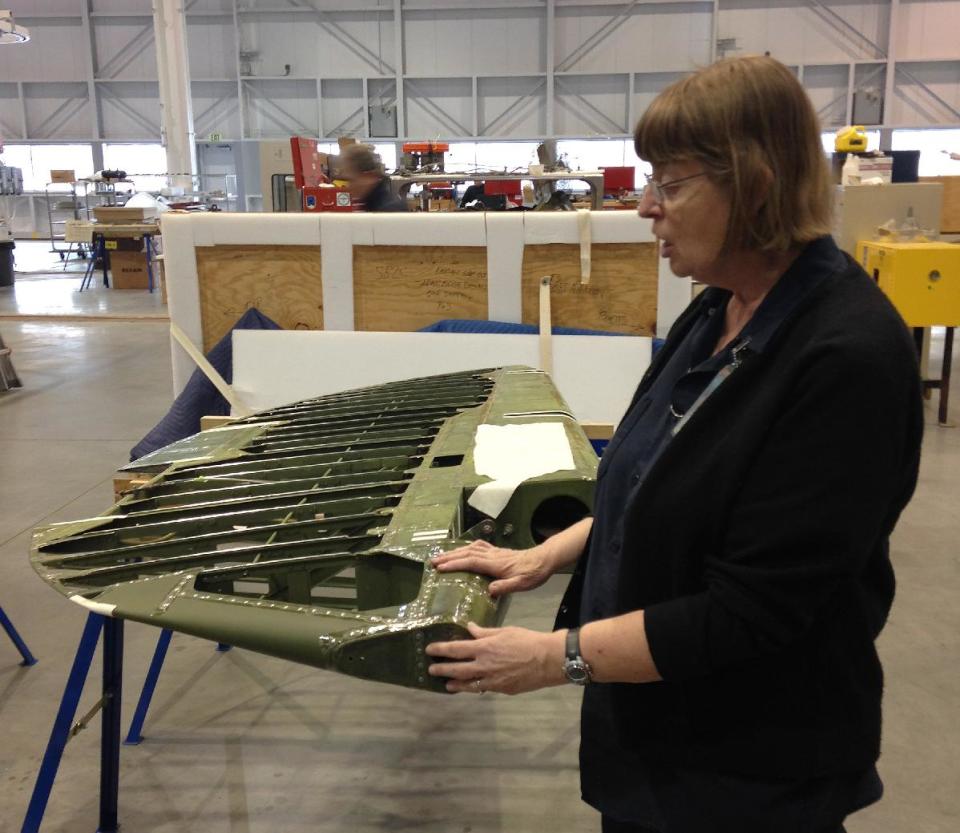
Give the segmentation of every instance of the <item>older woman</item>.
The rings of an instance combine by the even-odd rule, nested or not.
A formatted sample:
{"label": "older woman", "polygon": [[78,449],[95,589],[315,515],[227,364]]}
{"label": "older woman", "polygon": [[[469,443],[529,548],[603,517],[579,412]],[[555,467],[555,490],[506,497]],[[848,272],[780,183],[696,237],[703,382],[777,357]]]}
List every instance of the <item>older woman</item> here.
{"label": "older woman", "polygon": [[675,833],[836,833],[848,814],[879,799],[882,789],[875,767],[880,745],[882,670],[873,644],[888,614],[895,588],[887,540],[916,483],[922,428],[921,388],[912,342],[898,314],[858,265],[830,238],[830,188],[813,107],[791,71],[768,57],[723,61],[672,84],[648,109],[635,130],[636,153],[654,166],[640,205],[676,275],[688,275],[709,286],[678,319],[641,383],[598,469],[594,515],[528,551],[510,551],[480,543],[436,558],[436,570],[487,573],[492,595],[529,590],[563,567],[577,564],[553,633],[471,627],[473,640],[433,644],[431,673],[448,678],[449,691],[517,693],[570,682],[583,685],[581,780],[583,798],[602,813],[603,830]]}

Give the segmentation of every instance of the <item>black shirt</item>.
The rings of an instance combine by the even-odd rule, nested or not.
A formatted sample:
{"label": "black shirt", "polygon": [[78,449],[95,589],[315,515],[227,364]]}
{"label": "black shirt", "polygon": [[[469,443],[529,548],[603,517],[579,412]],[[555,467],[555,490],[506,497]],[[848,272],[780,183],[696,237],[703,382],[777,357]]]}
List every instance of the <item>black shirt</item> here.
{"label": "black shirt", "polygon": [[[581,782],[584,800],[607,816],[667,833],[729,829],[724,824],[736,824],[737,833],[779,831],[787,819],[813,825],[810,830],[835,829],[846,815],[881,798],[882,786],[874,766],[855,774],[797,781],[759,780],[650,762],[622,743],[622,731],[612,716],[609,686],[593,684],[586,688],[582,709]],[[594,505],[595,516],[581,600],[581,624],[616,615],[617,583],[623,557],[656,558],[656,553],[623,553],[624,508],[674,434],[685,413],[698,406],[700,397],[710,395],[720,372],[734,361],[733,348],[762,352],[775,331],[820,280],[791,269],[774,285],[741,333],[726,348],[711,356],[721,335],[729,292],[712,288],[706,290],[699,316],[646,392],[634,402],[601,459]]]}
{"label": "black shirt", "polygon": [[392,192],[389,179],[383,176],[363,201],[363,210],[370,212],[401,212],[406,211],[406,202]]}

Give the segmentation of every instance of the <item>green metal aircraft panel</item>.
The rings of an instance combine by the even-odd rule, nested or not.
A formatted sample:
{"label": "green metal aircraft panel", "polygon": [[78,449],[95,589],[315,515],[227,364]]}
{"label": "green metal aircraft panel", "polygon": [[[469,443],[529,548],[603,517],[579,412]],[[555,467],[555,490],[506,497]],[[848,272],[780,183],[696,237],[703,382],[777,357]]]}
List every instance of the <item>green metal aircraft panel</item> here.
{"label": "green metal aircraft panel", "polygon": [[[439,574],[429,566],[429,556],[480,538],[502,546],[525,548],[590,513],[598,458],[547,375],[529,368],[513,367],[428,377],[335,394],[277,408],[189,437],[130,464],[125,470],[154,474],[146,485],[132,489],[100,517],[40,527],[33,535],[31,558],[36,571],[57,590],[88,609],[194,635],[353,676],[441,692],[444,683],[426,674],[425,644],[440,639],[470,638],[465,624],[499,625],[507,602],[490,598],[487,578],[469,573]],[[467,503],[474,490],[490,478],[475,474],[474,443],[480,425],[521,425],[536,423],[562,424],[575,467],[523,480],[495,519],[479,512]]]}

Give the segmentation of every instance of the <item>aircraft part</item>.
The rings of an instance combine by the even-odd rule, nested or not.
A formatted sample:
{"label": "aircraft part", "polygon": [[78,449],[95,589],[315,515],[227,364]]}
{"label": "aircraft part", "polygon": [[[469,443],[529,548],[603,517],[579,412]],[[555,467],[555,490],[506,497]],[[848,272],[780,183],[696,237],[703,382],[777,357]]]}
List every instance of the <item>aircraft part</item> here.
{"label": "aircraft part", "polygon": [[[528,368],[514,367],[421,378],[326,396],[272,409],[172,444],[124,468],[154,475],[145,485],[132,489],[100,517],[42,527],[34,532],[31,557],[36,571],[60,592],[89,609],[372,680],[442,692],[444,682],[426,675],[425,645],[432,641],[468,637],[467,622],[492,626],[502,622],[506,604],[489,596],[487,579],[470,573],[439,574],[429,566],[429,556],[481,537],[501,546],[526,548],[590,513],[597,457],[547,375]],[[521,481],[495,519],[473,508],[468,501],[476,488],[491,479],[475,473],[473,453],[480,426],[561,425],[574,466]]]}

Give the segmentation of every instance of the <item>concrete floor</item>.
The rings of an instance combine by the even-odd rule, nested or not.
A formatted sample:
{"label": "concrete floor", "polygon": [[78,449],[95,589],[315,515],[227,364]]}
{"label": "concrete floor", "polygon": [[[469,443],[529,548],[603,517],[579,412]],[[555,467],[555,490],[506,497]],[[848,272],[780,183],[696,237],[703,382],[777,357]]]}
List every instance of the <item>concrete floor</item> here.
{"label": "concrete floor", "polygon": [[[88,261],[70,257],[64,262],[52,251],[50,240],[17,240],[15,251],[15,278],[13,287],[0,289],[0,320],[27,317],[41,319],[52,317],[89,318],[142,319],[167,318],[167,311],[158,291],[151,293],[146,290],[114,290],[102,286],[102,271],[97,271],[91,286],[81,292],[79,290]],[[63,249],[64,243],[58,242],[56,247]]]}
{"label": "concrete floor", "polygon": [[[429,695],[355,680],[244,652],[215,653],[212,644],[178,634],[173,640],[141,746],[122,748],[120,815],[124,831],[234,833],[321,831],[459,833],[513,833],[598,830],[597,815],[578,800],[578,692],[565,688],[515,698]],[[0,601],[41,662],[23,669],[12,646],[0,635],[0,831],[18,831],[84,620],[84,613],[41,583],[27,563],[30,529],[39,523],[89,516],[111,504],[111,474],[170,404],[168,332],[161,322],[0,321],[25,389],[0,395]],[[960,773],[958,769],[960,684],[960,514],[955,510],[960,477],[960,431],[930,426],[927,432],[920,488],[894,536],[893,555],[900,584],[891,619],[879,642],[887,673],[885,740],[881,769],[888,790],[885,800],[848,820],[849,833],[955,833],[960,827]],[[43,831],[69,833],[96,829],[98,791],[97,722],[69,744],[49,806]],[[128,723],[158,631],[144,625],[127,624],[124,726]],[[558,578],[536,593],[514,599],[509,623],[544,629],[549,627],[564,581]],[[98,667],[95,663],[80,711],[95,703]]]}

